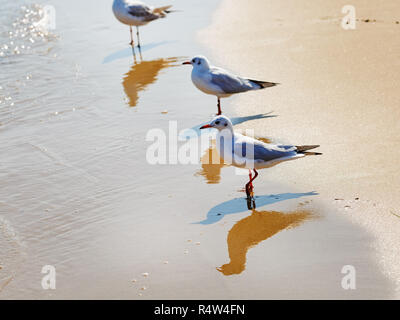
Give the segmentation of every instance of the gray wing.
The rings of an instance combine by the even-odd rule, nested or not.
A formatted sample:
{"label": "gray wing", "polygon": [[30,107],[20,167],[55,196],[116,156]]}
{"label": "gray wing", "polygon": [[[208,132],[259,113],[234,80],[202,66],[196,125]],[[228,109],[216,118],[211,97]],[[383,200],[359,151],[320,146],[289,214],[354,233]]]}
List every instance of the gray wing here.
{"label": "gray wing", "polygon": [[210,69],[211,79],[211,83],[219,87],[223,92],[228,94],[244,92],[253,89],[253,87],[249,80],[240,77],[230,73],[225,70],[218,68],[214,67]]}
{"label": "gray wing", "polygon": [[127,6],[128,13],[133,16],[137,18],[141,18],[144,21],[151,21],[159,18],[159,16],[153,13],[153,9],[148,6],[144,4],[134,4]]}
{"label": "gray wing", "polygon": [[[274,145],[269,145],[262,143],[249,144],[244,141],[241,145],[241,150],[235,150],[235,154],[236,153],[240,152],[240,156],[253,158],[255,161],[260,160],[267,161],[276,160],[280,158],[296,155],[296,147],[292,146]],[[254,151],[252,150],[252,146],[254,146]],[[245,150],[247,146],[248,150]],[[252,152],[254,155],[253,157]]]}

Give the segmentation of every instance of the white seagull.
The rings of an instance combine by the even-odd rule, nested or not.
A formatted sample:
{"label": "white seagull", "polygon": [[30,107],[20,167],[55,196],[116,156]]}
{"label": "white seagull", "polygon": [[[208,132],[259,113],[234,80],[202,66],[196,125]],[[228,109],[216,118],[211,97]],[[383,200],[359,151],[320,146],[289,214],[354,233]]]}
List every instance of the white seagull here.
{"label": "white seagull", "polygon": [[113,12],[115,16],[120,22],[124,24],[129,25],[130,29],[130,33],[131,39],[130,45],[132,46],[134,53],[134,43],[132,31],[132,26],[136,26],[137,31],[138,45],[140,51],[140,46],[139,27],[147,24],[152,21],[157,19],[166,17],[166,15],[172,11],[168,9],[170,9],[173,5],[169,5],[155,8],[147,5],[139,1],[131,0],[114,0],[112,8]]}
{"label": "white seagull", "polygon": [[212,66],[206,57],[198,55],[194,57],[189,61],[182,62],[185,64],[189,64],[193,66],[191,77],[192,81],[197,88],[207,94],[213,95],[217,96],[217,101],[218,111],[217,115],[221,115],[220,98],[228,97],[233,94],[240,93],[252,90],[257,90],[275,86],[279,84],[278,83],[255,80],[244,78],[233,74],[219,67]]}
{"label": "white seagull", "polygon": [[[309,155],[321,155],[321,153],[306,151],[319,147],[319,145],[305,145],[301,146],[268,144],[250,137],[234,132],[232,123],[228,117],[222,115],[214,118],[209,124],[204,125],[199,129],[212,128],[218,129],[216,144],[217,149],[222,159],[227,163],[240,168],[249,168],[249,182],[245,185],[246,193],[248,198],[253,197],[253,187],[252,183],[258,175],[257,169],[268,168],[285,161],[294,160]],[[252,169],[254,172],[254,178],[252,175]]]}

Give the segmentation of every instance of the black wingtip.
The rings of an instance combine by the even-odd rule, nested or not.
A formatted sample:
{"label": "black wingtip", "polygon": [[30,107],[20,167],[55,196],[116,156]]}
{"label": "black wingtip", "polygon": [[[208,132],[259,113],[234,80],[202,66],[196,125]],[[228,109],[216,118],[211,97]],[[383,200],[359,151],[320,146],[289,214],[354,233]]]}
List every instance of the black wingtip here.
{"label": "black wingtip", "polygon": [[174,10],[176,9],[171,10],[167,9],[169,10],[164,10],[165,13],[170,14],[168,13],[179,12],[183,12],[183,10]]}
{"label": "black wingtip", "polygon": [[280,83],[276,83],[272,82],[262,81],[249,79],[249,81],[250,81],[256,84],[260,87],[260,89],[271,87],[273,87],[279,85],[280,85]]}
{"label": "black wingtip", "polygon": [[304,145],[300,146],[296,146],[296,151],[299,153],[320,147],[320,145]]}
{"label": "black wingtip", "polygon": [[298,154],[311,155],[322,155],[322,153],[318,152],[309,152],[308,150],[314,149],[320,147],[320,145],[304,145],[302,146],[296,146],[296,150]]}

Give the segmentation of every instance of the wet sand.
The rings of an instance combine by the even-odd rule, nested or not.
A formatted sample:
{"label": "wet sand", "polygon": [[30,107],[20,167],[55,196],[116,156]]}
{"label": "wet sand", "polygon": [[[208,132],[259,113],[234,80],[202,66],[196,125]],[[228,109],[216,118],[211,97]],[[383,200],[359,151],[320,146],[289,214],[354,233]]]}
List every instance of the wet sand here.
{"label": "wet sand", "polygon": [[[351,219],[360,215],[355,208],[363,205],[368,209],[373,200],[361,192],[356,194],[350,187],[369,176],[355,174],[350,185],[343,168],[357,169],[350,158],[338,169],[336,151],[344,146],[349,150],[350,137],[342,132],[337,146],[337,133],[326,113],[318,113],[316,99],[328,98],[327,94],[318,96],[308,73],[302,78],[279,43],[284,43],[276,31],[271,45],[263,29],[247,45],[245,33],[251,25],[227,38],[219,38],[237,15],[235,11],[223,17],[227,4],[229,10],[240,10],[239,3],[222,2],[220,9],[215,1],[172,1],[182,12],[142,28],[143,62],[134,65],[129,46],[129,30],[114,19],[111,10],[111,1],[76,1],[53,3],[57,12],[57,28],[48,35],[38,34],[34,31],[23,37],[25,23],[12,23],[28,12],[20,7],[31,2],[19,1],[2,4],[6,13],[1,18],[1,39],[0,110],[0,291],[0,299],[180,299],[377,298],[393,297],[396,288],[381,259],[389,259],[380,251],[381,239],[372,230],[376,220]],[[207,164],[206,160],[213,151],[206,148],[200,156],[202,163],[191,165],[151,165],[146,160],[147,132],[157,127],[168,133],[169,121],[177,121],[178,130],[198,127],[215,113],[215,99],[198,91],[190,82],[190,69],[178,66],[184,57],[199,53],[212,57],[215,61],[239,72],[283,83],[280,87],[223,101],[224,110],[238,128],[256,128],[256,135],[276,141],[322,144],[323,157],[304,159],[261,172],[255,186],[257,208],[251,212],[247,208],[243,187],[247,178],[228,166]],[[341,268],[349,263],[357,267],[357,290],[343,290]],[[41,285],[43,265],[55,265],[57,273],[57,290],[43,290]],[[255,56],[257,46],[266,46],[276,52],[268,58]],[[242,49],[254,53],[251,61],[241,60]],[[336,112],[341,121],[349,108]],[[334,201],[330,196],[329,191],[344,200]],[[307,108],[314,108],[315,117],[309,117]],[[199,42],[198,30],[208,35]],[[236,47],[233,41],[241,38],[243,45]],[[97,14],[86,15],[95,5]],[[370,135],[367,143],[379,143]],[[390,228],[396,228],[397,221],[390,221]],[[376,218],[376,210],[367,214]],[[345,204],[352,207],[343,212]],[[356,221],[366,221],[367,227]]]}
{"label": "wet sand", "polygon": [[[221,65],[238,73],[268,81],[281,82],[281,86],[223,101],[223,105],[228,106],[241,116],[273,110],[278,117],[267,120],[256,120],[251,123],[256,135],[268,137],[277,142],[291,142],[297,144],[321,144],[322,157],[316,157],[281,165],[264,174],[266,181],[279,181],[285,184],[318,191],[318,199],[332,215],[343,218],[362,228],[370,237],[371,257],[395,289],[389,296],[393,298],[399,298],[400,267],[398,249],[400,245],[399,194],[399,119],[400,114],[398,93],[400,82],[398,53],[400,48],[399,31],[400,7],[398,3],[377,1],[353,1],[357,18],[355,30],[344,30],[341,26],[341,8],[348,3],[344,1],[291,1],[283,3],[276,1],[258,1],[242,2],[225,0],[214,15],[213,24],[198,35],[203,43],[214,48],[212,57],[215,64]],[[347,244],[344,239],[339,239],[344,251],[361,244],[354,241]],[[368,298],[377,298],[377,292],[370,290]],[[353,255],[356,269],[363,264]],[[247,128],[249,124],[243,124],[237,128]]]}

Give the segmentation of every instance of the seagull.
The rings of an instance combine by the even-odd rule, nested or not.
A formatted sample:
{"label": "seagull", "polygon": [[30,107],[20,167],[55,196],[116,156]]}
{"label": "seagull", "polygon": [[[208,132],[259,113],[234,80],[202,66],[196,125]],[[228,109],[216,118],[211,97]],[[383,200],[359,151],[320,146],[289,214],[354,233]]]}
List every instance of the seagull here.
{"label": "seagull", "polygon": [[[221,115],[214,118],[209,124],[204,125],[199,129],[214,128],[218,130],[216,141],[216,146],[220,156],[226,163],[231,164],[236,167],[249,169],[249,181],[245,187],[248,200],[253,198],[253,181],[258,175],[257,169],[260,169],[272,167],[282,162],[293,160],[310,155],[321,155],[321,153],[307,151],[319,147],[319,145],[304,145],[302,146],[269,144],[253,138],[234,132],[231,120],[225,116]],[[252,174],[252,169],[254,172],[254,177]]]}
{"label": "seagull", "polygon": [[112,8],[115,16],[120,22],[124,24],[129,25],[130,29],[131,42],[130,43],[135,56],[134,43],[132,31],[132,26],[136,26],[139,52],[141,49],[139,33],[139,27],[147,24],[152,21],[157,19],[167,17],[165,16],[169,13],[173,11],[169,10],[173,5],[169,5],[155,8],[147,5],[139,1],[131,0],[114,0]]}
{"label": "seagull", "polygon": [[197,88],[204,93],[217,96],[217,103],[218,111],[217,115],[222,115],[221,111],[220,98],[228,97],[233,94],[240,93],[252,90],[257,90],[275,86],[279,84],[278,83],[255,80],[245,78],[238,76],[218,67],[212,66],[206,57],[199,55],[194,57],[189,61],[182,62],[185,65],[193,65],[191,76],[192,81]]}

